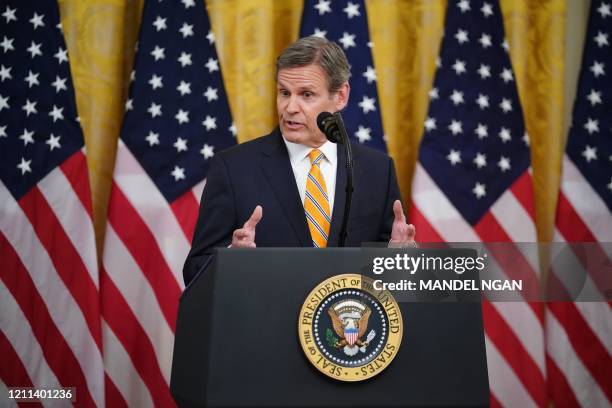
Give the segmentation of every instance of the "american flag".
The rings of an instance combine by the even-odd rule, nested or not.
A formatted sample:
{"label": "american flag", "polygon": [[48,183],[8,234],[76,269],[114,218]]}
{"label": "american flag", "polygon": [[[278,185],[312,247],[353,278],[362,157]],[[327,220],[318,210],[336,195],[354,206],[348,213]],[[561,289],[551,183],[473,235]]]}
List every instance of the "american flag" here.
{"label": "american flag", "polygon": [[179,2],[145,1],[137,53],[125,118],[119,144],[111,192],[100,282],[102,298],[104,361],[109,380],[106,389],[106,400],[108,405],[151,406],[169,406],[174,404],[169,391],[169,384],[178,300],[183,288],[182,267],[189,250],[209,162],[215,153],[235,143],[236,128],[232,124],[214,39],[203,1],[183,0]]}
{"label": "american flag", "polygon": [[[612,66],[612,2],[593,0],[583,54],[583,60],[574,109],[572,122],[563,163],[563,170],[556,217],[555,242],[612,242],[612,82],[609,77]],[[558,405],[610,407],[612,399],[612,378],[610,368],[612,364],[612,322],[609,303],[602,302],[549,303],[546,319],[548,359],[547,363],[552,401]],[[583,268],[582,260],[577,253],[575,265],[578,271]],[[595,282],[595,287],[606,288],[599,282]],[[605,256],[605,251],[601,250],[600,254]]]}
{"label": "american flag", "polygon": [[[529,146],[503,25],[502,15],[497,1],[448,1],[444,35],[434,84],[429,94],[430,104],[412,187],[413,201],[410,213],[421,241],[474,242],[536,242]],[[525,302],[503,303],[483,302],[485,338],[492,406],[544,406],[546,402],[546,371],[543,328],[544,315],[542,306]],[[538,275],[538,259],[510,248],[504,253],[495,251],[489,259],[510,275],[519,269],[533,278]]]}
{"label": "american flag", "polygon": [[377,78],[371,51],[373,45],[369,38],[368,25],[365,2],[361,0],[349,1],[315,0],[306,0],[304,4],[300,35],[305,36],[315,35],[339,43],[346,54],[351,68],[350,89],[350,97],[351,101],[342,113],[349,137],[355,141],[383,151],[387,150],[383,131],[376,85]]}
{"label": "american flag", "polygon": [[0,261],[0,356],[0,388],[15,386],[52,387],[77,387],[76,402],[79,406],[93,406],[104,403],[104,378],[97,264],[90,192],[82,131],[77,117],[73,85],[71,80],[67,50],[63,38],[57,3],[51,0],[29,1],[5,0],[0,7]]}

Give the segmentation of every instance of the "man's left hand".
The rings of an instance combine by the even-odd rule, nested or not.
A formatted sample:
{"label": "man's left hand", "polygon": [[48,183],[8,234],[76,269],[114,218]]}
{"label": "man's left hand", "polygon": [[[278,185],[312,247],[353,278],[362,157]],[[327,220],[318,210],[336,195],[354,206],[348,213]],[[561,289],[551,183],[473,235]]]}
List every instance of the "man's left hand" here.
{"label": "man's left hand", "polygon": [[406,223],[406,218],[404,214],[400,200],[396,200],[393,205],[394,217],[392,228],[391,238],[389,242],[389,247],[398,247],[402,248],[409,247],[416,247],[415,239],[416,231],[414,225]]}

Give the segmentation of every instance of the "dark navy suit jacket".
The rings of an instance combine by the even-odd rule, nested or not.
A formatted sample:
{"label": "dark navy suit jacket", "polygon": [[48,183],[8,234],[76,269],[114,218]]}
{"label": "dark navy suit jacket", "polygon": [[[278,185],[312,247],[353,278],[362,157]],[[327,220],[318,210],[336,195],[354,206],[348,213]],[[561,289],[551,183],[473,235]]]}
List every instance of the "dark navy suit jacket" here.
{"label": "dark navy suit jacket", "polygon": [[[186,260],[183,270],[184,280],[187,285],[218,246],[225,247],[230,245],[234,230],[242,227],[257,205],[263,206],[263,217],[256,227],[255,242],[258,247],[312,247],[312,242],[288,153],[280,133],[277,129],[270,134],[217,153],[211,162],[203,195],[191,250]],[[346,246],[360,246],[362,242],[387,242],[390,238],[393,219],[393,202],[400,197],[393,161],[384,153],[353,143],[354,171],[354,189],[349,219]],[[346,173],[344,148],[339,145],[335,197],[328,246],[337,246],[345,203]]]}

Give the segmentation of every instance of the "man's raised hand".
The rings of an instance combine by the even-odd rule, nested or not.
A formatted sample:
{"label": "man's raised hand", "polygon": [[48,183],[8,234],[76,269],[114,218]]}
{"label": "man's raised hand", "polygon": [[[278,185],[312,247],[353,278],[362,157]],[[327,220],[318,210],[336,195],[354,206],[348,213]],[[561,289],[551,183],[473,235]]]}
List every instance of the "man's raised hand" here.
{"label": "man's raised hand", "polygon": [[394,219],[392,229],[391,238],[389,242],[389,247],[415,247],[416,245],[414,240],[416,233],[414,225],[406,223],[406,218],[403,212],[401,202],[397,200],[393,203]]}
{"label": "man's raised hand", "polygon": [[255,233],[257,224],[261,220],[263,213],[263,208],[259,205],[255,207],[255,208],[252,214],[248,220],[244,223],[243,227],[234,231],[231,244],[232,248],[256,248],[255,239]]}

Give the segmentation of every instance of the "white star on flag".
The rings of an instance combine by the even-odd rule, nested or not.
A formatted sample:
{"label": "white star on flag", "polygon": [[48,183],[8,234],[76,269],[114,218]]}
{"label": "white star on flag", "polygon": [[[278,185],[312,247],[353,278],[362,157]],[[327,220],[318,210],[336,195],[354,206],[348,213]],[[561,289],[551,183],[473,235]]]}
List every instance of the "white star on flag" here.
{"label": "white star on flag", "polygon": [[180,137],[179,136],[173,145],[176,149],[179,154],[182,151],[186,151],[188,150],[187,145],[187,140]]}
{"label": "white star on flag", "polygon": [[42,52],[41,49],[42,43],[38,43],[38,44],[33,41],[32,40],[30,47],[26,50],[31,54],[31,58],[33,58],[36,56],[42,56]]}
{"label": "white star on flag", "polygon": [[161,116],[162,114],[161,108],[162,108],[161,104],[157,104],[153,102],[152,102],[150,106],[147,111],[150,113],[152,118],[154,118],[158,116]]}
{"label": "white star on flag", "polygon": [[469,0],[462,0],[457,3],[458,8],[460,9],[462,13],[464,13],[470,10],[471,10]]}
{"label": "white star on flag", "polygon": [[505,114],[513,110],[511,102],[509,99],[503,98],[499,106],[503,111]]}
{"label": "white star on flag", "polygon": [[481,79],[485,79],[491,77],[490,68],[488,65],[482,64],[481,64],[477,72],[481,77]]}
{"label": "white star on flag", "polygon": [[601,96],[601,92],[598,92],[592,89],[587,97],[587,98],[593,107],[594,106],[597,104],[601,104],[602,102]]}
{"label": "white star on flag", "polygon": [[321,38],[326,39],[327,33],[327,31],[319,29],[318,27],[315,27],[313,36]]}
{"label": "white star on flag", "polygon": [[593,73],[595,77],[599,77],[601,75],[605,75],[605,70],[604,72],[605,64],[597,61],[594,61],[594,62],[590,69]]}
{"label": "white star on flag", "polygon": [[179,124],[188,123],[189,121],[189,112],[181,109],[179,109],[179,110],[175,116],[175,118],[178,122]]}
{"label": "white star on flag", "polygon": [[331,9],[330,5],[331,1],[329,0],[319,0],[319,2],[313,7],[318,10],[319,15],[323,15],[328,12],[331,13]]}
{"label": "white star on flag", "polygon": [[476,196],[479,199],[483,198],[486,194],[486,186],[483,184],[476,182],[475,186],[472,191]]}
{"label": "white star on flag", "polygon": [[367,80],[368,84],[373,82],[377,81],[377,77],[376,72],[374,68],[368,65],[366,71],[362,74]]}
{"label": "white star on flag", "polygon": [[5,17],[6,21],[7,24],[12,21],[17,21],[16,14],[15,16],[16,8],[12,9],[7,5],[5,10],[2,14],[3,17]]}
{"label": "white star on flag", "polygon": [[60,90],[67,90],[67,86],[66,84],[67,78],[61,78],[58,76],[56,76],[55,80],[51,85],[56,88],[55,89],[56,93],[59,93]]}
{"label": "white star on flag", "polygon": [[347,15],[348,18],[351,19],[354,17],[360,16],[361,15],[359,11],[359,4],[355,4],[349,1],[346,6],[343,10]]}
{"label": "white star on flag", "polygon": [[506,83],[512,81],[513,81],[513,77],[512,70],[507,68],[504,68],[500,75],[500,76],[503,80]]}
{"label": "white star on flag", "polygon": [[453,119],[448,127],[448,128],[454,136],[455,135],[462,133],[463,133],[462,125],[461,121],[458,121]]}
{"label": "white star on flag", "polygon": [[192,65],[191,54],[184,52],[182,52],[180,56],[177,60],[180,62],[182,68],[189,65]]}
{"label": "white star on flag", "polygon": [[591,160],[596,160],[597,158],[597,149],[598,148],[587,145],[582,153],[582,154],[585,158],[587,162],[591,163]]}
{"label": "white star on flag", "polygon": [[599,132],[599,125],[598,120],[593,120],[592,118],[588,118],[587,122],[584,124],[584,128],[588,131],[589,134],[592,134],[596,132]]}
{"label": "white star on flag", "polygon": [[487,166],[486,155],[479,152],[478,152],[476,156],[473,161],[476,166],[480,169],[483,167]]}
{"label": "white star on flag", "polygon": [[456,60],[452,67],[455,71],[457,75],[459,75],[466,72],[466,66],[465,62],[460,60]]}
{"label": "white star on flag", "polygon": [[358,129],[355,133],[355,137],[358,139],[360,143],[363,143],[370,140],[371,138],[371,129],[359,125]]}
{"label": "white star on flag", "polygon": [[48,139],[47,139],[45,143],[50,146],[49,147],[50,151],[52,151],[56,148],[61,148],[61,144],[59,143],[60,137],[61,136],[56,136],[52,134],[51,133]]}
{"label": "white star on flag", "polygon": [[344,32],[342,37],[338,40],[342,45],[345,50],[351,47],[355,47],[356,46],[355,39],[355,35]]}
{"label": "white star on flag", "polygon": [[458,90],[453,90],[453,92],[450,97],[454,105],[458,105],[464,103],[463,92],[457,91]]}
{"label": "white star on flag", "polygon": [[595,38],[594,36],[594,40],[600,48],[604,46],[608,46],[609,45],[608,40],[608,34],[606,33],[602,33],[600,30]]}
{"label": "white star on flag", "polygon": [[150,131],[148,135],[147,135],[145,139],[149,144],[151,146],[160,144],[159,138],[159,134],[152,131]]}
{"label": "white star on flag", "polygon": [[8,79],[12,79],[10,72],[12,69],[12,67],[5,67],[4,65],[0,65],[0,80],[3,82]]}
{"label": "white star on flag", "polygon": [[179,31],[182,35],[183,38],[186,38],[190,36],[193,36],[193,25],[187,24],[188,23],[183,23],[182,27],[179,30]]}
{"label": "white star on flag", "polygon": [[211,146],[207,144],[204,144],[203,148],[200,151],[200,152],[204,157],[207,160],[214,156],[214,146]]}
{"label": "white star on flag", "polygon": [[151,55],[154,57],[155,61],[166,58],[165,57],[165,49],[160,47],[156,45],[152,52],[151,50]]}
{"label": "white star on flag", "polygon": [[469,41],[468,34],[468,32],[464,30],[460,29],[459,29],[455,35],[455,37],[457,40],[459,44],[463,44]]}
{"label": "white star on flag", "polygon": [[176,89],[180,92],[181,96],[192,93],[191,92],[191,84],[187,82],[181,80],[179,85],[178,85]]}
{"label": "white star on flag", "polygon": [[161,30],[165,30],[167,27],[166,22],[166,18],[162,18],[161,16],[158,16],[156,20],[154,21],[152,25],[155,27],[157,32],[158,32]]}
{"label": "white star on flag", "polygon": [[53,105],[53,108],[51,112],[49,112],[49,116],[50,116],[53,118],[53,122],[60,119],[64,119],[63,113],[64,107],[60,108],[55,105]]}
{"label": "white star on flag", "polygon": [[505,172],[511,169],[510,163],[510,159],[506,157],[502,156],[501,156],[497,164],[501,171],[504,172]]}
{"label": "white star on flag", "polygon": [[208,102],[211,102],[213,100],[218,100],[217,89],[211,87],[207,87],[207,88],[204,94],[203,94],[206,98]]}
{"label": "white star on flag", "polygon": [[499,136],[501,140],[505,143],[510,141],[512,139],[511,135],[510,130],[504,127],[502,127],[499,133]]}
{"label": "white star on flag", "polygon": [[175,179],[175,181],[177,181],[181,179],[185,179],[185,172],[184,168],[177,166],[176,165],[171,173],[171,174]]}
{"label": "white star on flag", "polygon": [[25,160],[22,156],[21,161],[17,166],[17,168],[21,170],[21,174],[24,175],[26,174],[24,173],[30,172],[32,171],[30,166],[31,162],[31,160]]}
{"label": "white star on flag", "polygon": [[32,144],[34,143],[34,139],[33,138],[34,133],[33,131],[29,131],[26,129],[24,129],[24,132],[18,137],[24,142],[24,146],[26,146],[30,143]]}
{"label": "white star on flag", "polygon": [[485,49],[491,46],[492,46],[491,38],[490,35],[483,33],[480,38],[479,41],[483,48],[485,48]]}
{"label": "white star on flag", "polygon": [[154,74],[148,82],[151,86],[153,90],[164,87],[163,86],[162,79],[164,79],[160,76],[158,76]]}
{"label": "white star on flag", "polygon": [[218,60],[211,58],[209,58],[209,59],[205,65],[208,70],[209,73],[211,73],[219,70]]}
{"label": "white star on flag", "polygon": [[479,123],[478,123],[477,127],[475,130],[475,132],[479,139],[483,139],[487,137],[488,137],[488,129],[486,125]]}
{"label": "white star on flag", "polygon": [[425,121],[424,124],[426,131],[430,131],[434,129],[436,129],[436,120],[433,118],[428,117]]}
{"label": "white star on flag", "polygon": [[481,110],[485,108],[489,107],[489,97],[485,95],[479,94],[478,98],[477,98],[476,102],[479,106]]}
{"label": "white star on flag", "polygon": [[202,124],[206,129],[208,131],[212,130],[217,128],[216,122],[216,118],[206,115],[206,117]]}
{"label": "white star on flag", "polygon": [[27,98],[25,106],[24,104],[22,108],[26,113],[26,117],[27,117],[31,114],[37,113],[36,105],[37,103],[36,101],[32,102],[28,99]]}
{"label": "white star on flag", "polygon": [[59,48],[56,54],[54,54],[54,57],[58,60],[58,64],[60,64],[63,62],[68,62],[67,49]]}
{"label": "white star on flag", "polygon": [[375,111],[376,110],[375,103],[375,99],[373,98],[369,98],[368,96],[364,95],[362,101],[357,104],[362,108],[364,114],[365,114],[371,111]]}
{"label": "white star on flag", "polygon": [[40,27],[44,27],[45,25],[43,21],[44,15],[39,15],[35,12],[33,16],[29,21],[33,25],[33,29],[35,30]]}
{"label": "white star on flag", "polygon": [[452,149],[451,149],[448,155],[447,154],[447,158],[450,162],[452,166],[454,166],[462,161],[461,159],[461,155],[460,151]]}

